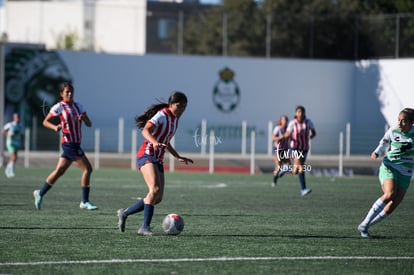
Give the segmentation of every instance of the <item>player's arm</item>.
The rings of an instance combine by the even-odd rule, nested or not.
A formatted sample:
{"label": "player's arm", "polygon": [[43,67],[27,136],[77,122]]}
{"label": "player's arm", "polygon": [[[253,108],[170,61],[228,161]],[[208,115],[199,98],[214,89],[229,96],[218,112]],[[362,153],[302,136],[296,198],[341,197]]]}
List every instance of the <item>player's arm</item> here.
{"label": "player's arm", "polygon": [[60,123],[56,125],[55,124],[51,122],[54,117],[54,115],[53,114],[49,112],[43,121],[43,126],[56,132],[60,131],[62,129],[62,125]]}
{"label": "player's arm", "polygon": [[272,136],[272,140],[275,142],[277,142],[285,138],[285,136],[279,132],[275,133],[273,133]]}
{"label": "player's arm", "polygon": [[316,130],[313,128],[311,128],[310,131],[310,137],[311,139],[315,137],[316,135]]}
{"label": "player's arm", "polygon": [[87,114],[88,113],[84,113],[79,116],[79,120],[82,120],[85,124],[87,127],[91,127],[92,125],[92,123],[90,119]]}
{"label": "player's arm", "polygon": [[2,130],[2,134],[5,136],[7,136],[8,129],[4,128]]}
{"label": "player's arm", "polygon": [[374,160],[378,158],[379,156],[384,155],[390,143],[391,138],[391,134],[392,130],[389,129],[380,141],[378,145],[375,149],[371,154],[371,158]]}
{"label": "player's arm", "polygon": [[167,145],[167,149],[177,160],[181,162],[185,162],[187,165],[190,161],[190,163],[194,163],[193,160],[185,157],[180,156],[179,154],[173,147],[169,142]]}
{"label": "player's arm", "polygon": [[143,137],[151,143],[153,144],[154,150],[159,150],[159,148],[164,147],[168,146],[167,145],[159,142],[156,140],[152,134],[153,130],[155,129],[155,125],[152,122],[148,121],[145,125],[142,130],[142,133]]}
{"label": "player's arm", "polygon": [[292,129],[293,131],[293,126],[292,122],[289,122],[289,123],[284,134],[283,133],[283,138],[289,138],[291,137]]}

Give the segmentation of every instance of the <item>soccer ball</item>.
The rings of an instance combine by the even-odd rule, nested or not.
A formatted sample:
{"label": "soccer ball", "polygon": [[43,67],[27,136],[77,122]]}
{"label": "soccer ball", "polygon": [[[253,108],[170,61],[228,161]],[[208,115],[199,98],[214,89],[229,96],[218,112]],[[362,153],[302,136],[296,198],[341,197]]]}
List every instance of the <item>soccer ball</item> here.
{"label": "soccer ball", "polygon": [[184,227],[184,222],[183,218],[180,215],[172,213],[170,214],[169,214],[164,218],[162,223],[162,227],[165,233],[169,235],[177,235],[181,233],[183,231]]}

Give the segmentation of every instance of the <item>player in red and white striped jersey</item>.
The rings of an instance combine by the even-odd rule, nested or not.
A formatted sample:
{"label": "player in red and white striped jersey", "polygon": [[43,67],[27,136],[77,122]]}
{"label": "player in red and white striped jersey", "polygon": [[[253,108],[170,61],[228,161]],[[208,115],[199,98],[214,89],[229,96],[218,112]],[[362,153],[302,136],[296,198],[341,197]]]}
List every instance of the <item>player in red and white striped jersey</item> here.
{"label": "player in red and white striped jersey", "polygon": [[289,137],[291,141],[290,147],[291,153],[290,151],[291,157],[294,161],[293,167],[291,169],[293,174],[298,174],[301,187],[301,191],[302,197],[310,193],[312,190],[306,187],[305,172],[305,163],[309,149],[309,144],[310,140],[316,136],[316,131],[313,123],[310,119],[306,118],[306,112],[304,106],[296,106],[295,118],[289,122],[285,135],[285,137]]}
{"label": "player in red and white striped jersey", "polygon": [[[159,111],[148,121],[156,130],[151,133],[155,140],[159,142],[167,145],[174,135],[178,126],[178,117],[175,117],[169,109],[168,107],[164,107]],[[145,155],[149,155],[154,156],[157,161],[161,164],[163,164],[165,151],[166,147],[162,147],[158,150],[154,150],[154,144],[153,145],[147,138],[140,147],[137,153],[137,159]]]}
{"label": "player in red and white striped jersey", "polygon": [[[47,178],[42,188],[34,191],[35,205],[37,209],[41,209],[42,198],[50,189],[53,185],[65,172],[74,161],[82,171],[81,184],[82,192],[82,200],[80,204],[80,209],[94,210],[98,208],[89,201],[90,183],[90,178],[92,171],[92,167],[84,152],[81,148],[82,132],[81,133],[82,121],[87,126],[91,128],[92,124],[85,110],[81,104],[74,101],[74,89],[71,83],[66,82],[61,85],[60,95],[62,100],[53,106],[47,115],[43,122],[44,126],[56,132],[62,131],[62,146],[63,152],[59,159],[56,167]],[[57,125],[52,122],[57,116],[61,122]]]}
{"label": "player in red and white striped jersey", "polygon": [[187,98],[185,94],[181,92],[173,92],[168,100],[168,103],[164,103],[153,105],[143,114],[136,117],[136,121],[137,127],[142,129],[142,134],[145,139],[137,153],[137,166],[140,170],[143,176],[149,190],[145,198],[127,208],[118,210],[119,221],[118,225],[121,232],[125,231],[126,220],[128,216],[139,212],[144,211],[143,224],[138,230],[138,235],[153,235],[150,227],[155,205],[161,202],[163,196],[165,183],[163,162],[165,151],[168,150],[178,161],[187,163],[194,163],[191,159],[180,156],[170,143],[177,129],[179,119],[186,109],[187,103]]}
{"label": "player in red and white striped jersey", "polygon": [[290,162],[289,153],[289,139],[284,136],[285,132],[286,132],[289,120],[287,116],[284,115],[277,120],[277,125],[274,127],[272,135],[273,145],[273,155],[275,166],[274,172],[273,173],[273,177],[272,186],[276,186],[278,179],[283,176],[286,172],[290,172],[289,169]]}

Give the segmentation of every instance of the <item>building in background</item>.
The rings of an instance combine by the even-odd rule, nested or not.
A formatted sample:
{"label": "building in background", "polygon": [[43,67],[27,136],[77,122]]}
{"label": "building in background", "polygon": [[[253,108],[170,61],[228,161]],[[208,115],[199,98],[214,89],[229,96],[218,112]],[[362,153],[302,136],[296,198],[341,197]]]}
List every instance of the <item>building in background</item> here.
{"label": "building in background", "polygon": [[0,41],[6,40],[7,39],[6,34],[5,11],[5,0],[0,0]]}
{"label": "building in background", "polygon": [[62,1],[0,0],[0,32],[5,40],[10,42],[25,43],[45,44],[47,49],[64,49],[81,50],[120,54],[135,54],[142,55],[148,53],[180,53],[179,44],[176,37],[186,17],[194,10],[205,8],[211,5],[201,5],[198,0],[164,1],[126,0],[84,0]]}
{"label": "building in background", "polygon": [[111,0],[101,0],[97,1],[89,0],[76,0],[72,1],[7,1],[5,5],[5,28],[9,42],[46,44],[47,49],[58,49],[88,50],[99,52],[133,54],[145,54],[146,26],[146,0],[125,0],[121,1]]}
{"label": "building in background", "polygon": [[182,54],[184,25],[186,20],[194,13],[210,8],[211,5],[204,5],[197,2],[199,1],[192,1],[190,0],[179,3],[171,1],[159,1],[161,2],[153,1],[147,2],[146,38],[146,53],[163,53]]}

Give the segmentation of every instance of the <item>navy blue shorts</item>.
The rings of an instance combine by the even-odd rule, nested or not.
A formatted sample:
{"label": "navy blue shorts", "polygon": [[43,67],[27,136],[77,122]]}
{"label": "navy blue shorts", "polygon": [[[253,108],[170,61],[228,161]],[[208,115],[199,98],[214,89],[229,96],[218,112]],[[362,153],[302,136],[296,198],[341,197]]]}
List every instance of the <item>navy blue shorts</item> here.
{"label": "navy blue shorts", "polygon": [[164,168],[163,164],[159,163],[159,161],[157,161],[155,157],[150,155],[144,154],[143,156],[139,157],[137,157],[136,162],[136,164],[139,170],[142,166],[143,166],[148,163],[152,163],[157,167],[159,172],[164,173]]}
{"label": "navy blue shorts", "polygon": [[298,149],[291,149],[291,158],[294,159],[299,159],[300,163],[304,164],[307,158],[308,153],[307,149],[306,151]]}
{"label": "navy blue shorts", "polygon": [[61,155],[61,157],[68,159],[72,161],[75,161],[81,157],[83,157],[85,154],[83,150],[81,148],[79,143],[63,143],[62,146],[63,152]]}

